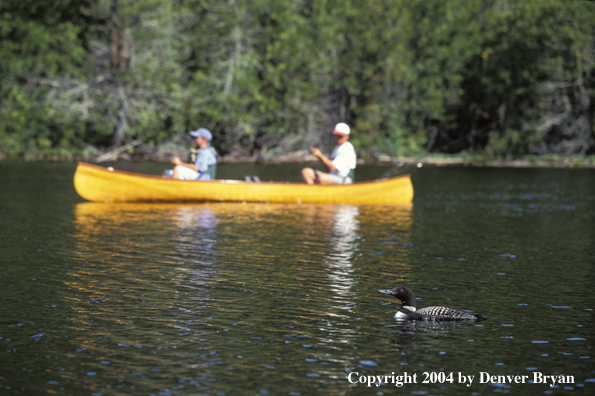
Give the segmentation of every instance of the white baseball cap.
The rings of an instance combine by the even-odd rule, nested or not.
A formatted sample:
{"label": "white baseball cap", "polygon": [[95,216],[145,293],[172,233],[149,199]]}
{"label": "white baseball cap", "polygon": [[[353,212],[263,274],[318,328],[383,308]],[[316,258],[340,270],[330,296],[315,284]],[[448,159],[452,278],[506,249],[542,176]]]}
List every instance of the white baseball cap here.
{"label": "white baseball cap", "polygon": [[333,131],[333,134],[338,135],[350,135],[350,127],[345,123],[338,123],[335,127]]}

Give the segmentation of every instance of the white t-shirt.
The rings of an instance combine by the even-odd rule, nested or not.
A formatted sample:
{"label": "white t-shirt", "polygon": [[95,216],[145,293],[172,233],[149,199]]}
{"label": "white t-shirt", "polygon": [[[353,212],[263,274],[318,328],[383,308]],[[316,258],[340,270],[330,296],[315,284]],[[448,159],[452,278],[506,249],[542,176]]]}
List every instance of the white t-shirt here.
{"label": "white t-shirt", "polygon": [[348,141],[341,145],[335,147],[331,155],[331,161],[333,165],[337,170],[329,173],[338,175],[342,177],[348,176],[350,170],[356,168],[356,155],[355,150],[352,144]]}

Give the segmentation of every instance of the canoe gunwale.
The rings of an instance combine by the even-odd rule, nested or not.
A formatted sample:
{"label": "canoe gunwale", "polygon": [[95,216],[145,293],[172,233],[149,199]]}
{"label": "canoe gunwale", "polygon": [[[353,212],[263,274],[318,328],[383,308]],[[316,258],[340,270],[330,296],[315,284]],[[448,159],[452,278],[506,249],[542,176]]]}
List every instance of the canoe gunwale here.
{"label": "canoe gunwale", "polygon": [[[298,182],[289,182],[267,181],[254,182],[250,181],[227,179],[218,179],[205,181],[191,180],[185,180],[167,179],[160,176],[150,175],[115,169],[111,170],[100,166],[79,161],[77,168],[81,165],[99,170],[116,174],[122,174],[142,178],[162,180],[170,182],[174,182],[191,183],[195,182],[206,183],[242,184],[275,184],[287,186],[288,185],[304,185],[304,183]],[[356,186],[377,183],[384,183],[388,181],[404,178],[410,178],[410,174],[405,174],[389,178],[357,182],[347,185],[332,184],[328,185],[316,185],[316,187],[335,187]]]}

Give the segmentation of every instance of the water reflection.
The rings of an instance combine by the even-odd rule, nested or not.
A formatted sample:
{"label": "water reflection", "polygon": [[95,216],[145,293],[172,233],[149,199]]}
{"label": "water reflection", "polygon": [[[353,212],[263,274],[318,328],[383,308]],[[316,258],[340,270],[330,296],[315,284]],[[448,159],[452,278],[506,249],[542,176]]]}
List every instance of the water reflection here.
{"label": "water reflection", "polygon": [[[38,178],[39,164],[18,163],[31,169],[2,191],[4,210],[3,281],[0,302],[1,367],[0,394],[199,394],[210,395],[390,393],[391,385],[377,388],[347,383],[346,370],[369,374],[451,371],[473,376],[482,370],[498,376],[514,373],[572,374],[576,379],[575,390],[580,393],[594,384],[592,365],[593,300],[592,296],[594,192],[593,171],[424,168],[416,179],[415,212],[408,208],[359,206],[342,220],[342,206],[276,205],[76,205],[70,170],[62,168]],[[419,306],[444,305],[457,309],[470,309],[493,317],[482,325],[459,324],[444,331],[417,325],[410,335],[391,318],[400,302],[376,292],[399,284],[410,286],[420,295]],[[402,391],[413,394],[457,394],[465,384],[420,384],[403,386]],[[573,387],[514,384],[510,393],[562,391]],[[506,389],[476,384],[468,391],[483,394]],[[503,204],[521,204],[522,211],[510,211]]]}
{"label": "water reflection", "polygon": [[[217,261],[217,254],[215,250],[216,240],[216,228],[217,218],[214,211],[208,207],[196,207],[180,206],[174,213],[174,220],[173,225],[176,231],[174,235],[174,247],[179,253],[180,266],[176,270],[189,273],[188,280],[191,284],[185,286],[189,287],[204,286],[217,279],[218,274],[214,267]],[[192,256],[187,261],[182,258]],[[191,266],[187,265],[190,262]]]}
{"label": "water reflection", "polygon": [[[353,366],[358,353],[355,345],[364,334],[358,320],[371,319],[362,305],[358,282],[377,273],[376,264],[365,265],[370,257],[400,268],[399,279],[407,278],[411,207],[362,207],[343,205],[182,204],[113,204],[82,203],[75,207],[76,271],[65,281],[71,292],[68,297],[73,308],[73,331],[86,334],[77,339],[77,350],[99,352],[105,356],[121,356],[140,373],[163,369],[164,359],[200,371],[226,363],[233,372],[247,370],[264,360],[272,367],[279,360],[295,354],[308,361],[327,362],[329,370],[316,370],[341,382],[336,370],[339,365],[342,371]],[[201,371],[200,378],[221,378],[216,375]]]}
{"label": "water reflection", "polygon": [[[316,233],[319,241],[323,235],[325,243],[320,246],[321,258],[318,263],[319,271],[326,274],[325,281],[318,284],[318,298],[324,298],[316,315],[316,329],[308,330],[309,334],[318,334],[317,344],[329,347],[312,353],[308,358],[313,361],[330,361],[346,370],[352,368],[357,359],[357,340],[362,337],[376,337],[363,331],[357,320],[372,320],[365,309],[369,296],[362,295],[361,285],[362,279],[379,276],[377,265],[367,266],[368,260],[372,258],[386,268],[399,268],[398,272],[391,274],[391,282],[408,277],[407,273],[411,266],[408,250],[411,245],[409,241],[412,218],[412,206],[388,207],[361,207],[346,205],[311,207],[306,210],[303,217],[304,229],[306,233]],[[324,372],[332,378],[338,378],[336,372]],[[341,350],[341,356],[336,355],[331,350]]]}
{"label": "water reflection", "polygon": [[351,261],[358,247],[357,240],[358,239],[359,223],[357,217],[359,214],[359,209],[355,206],[340,206],[333,214],[333,220],[330,239],[331,250],[325,260],[330,270],[331,287],[339,297],[346,298],[353,296],[351,289],[354,283],[353,269],[353,265]]}
{"label": "water reflection", "polygon": [[325,243],[320,245],[319,253],[322,257],[330,282],[327,286],[334,292],[335,297],[345,300],[354,295],[350,290],[354,283],[352,258],[358,249],[359,229],[359,207],[349,205],[333,206],[319,206],[313,205],[305,208],[302,220],[305,231],[310,234],[323,234]]}
{"label": "water reflection", "polygon": [[[74,309],[72,322],[75,331],[89,334],[81,339],[76,349],[99,352],[106,354],[121,353],[133,364],[144,366],[144,371],[162,369],[163,362],[155,356],[145,356],[188,343],[196,343],[199,337],[217,331],[212,323],[212,306],[218,303],[211,287],[222,279],[217,267],[220,254],[216,249],[218,241],[217,230],[218,218],[215,210],[207,205],[134,204],[110,205],[84,202],[75,207],[75,236],[79,265],[66,282],[72,292],[68,297]],[[196,353],[206,350],[208,346],[193,348]],[[217,363],[214,357],[204,364],[208,366]],[[180,353],[178,358],[183,359],[186,354]]]}

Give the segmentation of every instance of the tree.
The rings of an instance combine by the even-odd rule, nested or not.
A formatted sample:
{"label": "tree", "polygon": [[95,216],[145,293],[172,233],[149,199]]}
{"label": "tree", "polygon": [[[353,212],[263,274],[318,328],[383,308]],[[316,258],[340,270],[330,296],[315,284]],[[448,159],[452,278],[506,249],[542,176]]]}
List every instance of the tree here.
{"label": "tree", "polygon": [[79,75],[84,56],[88,35],[89,1],[58,0],[49,7],[43,2],[32,0],[5,0],[0,5],[0,81],[0,152],[18,155],[28,152],[46,152],[53,146],[67,145],[72,129],[63,130],[49,113],[51,105],[47,100],[47,95],[56,85],[55,77],[65,75]]}
{"label": "tree", "polygon": [[352,141],[362,156],[384,153],[397,156],[468,152],[498,156],[553,153],[586,155],[595,152],[594,78],[595,68],[595,4],[590,2],[554,0],[515,2],[508,0],[439,1],[435,0],[178,0],[113,0],[57,1],[49,8],[40,0],[6,0],[0,6],[0,153],[19,156],[27,153],[68,155],[141,140],[157,146],[201,125],[215,131],[214,143],[222,154],[241,153],[264,157],[297,150],[307,151],[310,145],[332,145],[329,130],[341,120],[353,126]]}

